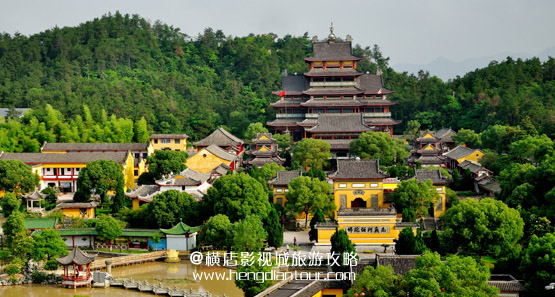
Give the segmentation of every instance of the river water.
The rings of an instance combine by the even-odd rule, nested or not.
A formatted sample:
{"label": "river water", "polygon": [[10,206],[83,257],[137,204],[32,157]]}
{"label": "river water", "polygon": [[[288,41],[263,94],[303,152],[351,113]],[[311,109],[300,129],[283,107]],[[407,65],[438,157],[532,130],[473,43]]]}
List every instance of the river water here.
{"label": "river water", "polygon": [[[233,280],[210,280],[202,279],[198,281],[194,281],[193,272],[197,273],[204,272],[224,273],[229,274],[230,270],[219,267],[210,267],[202,265],[193,265],[188,261],[182,261],[178,263],[151,262],[137,265],[125,266],[112,268],[112,273],[114,277],[130,278],[142,281],[146,280],[151,283],[158,283],[159,281],[166,286],[176,286],[183,289],[187,289],[191,288],[196,291],[207,291],[216,295],[221,295],[225,294],[230,297],[239,297],[243,296],[243,291],[236,287]],[[60,285],[33,285],[27,285],[0,287],[0,296],[5,297],[30,297],[57,296],[72,297],[77,294],[93,297],[116,296],[135,297],[156,296],[152,293],[142,293],[134,289],[126,290],[121,287],[101,288],[87,288],[83,287],[74,289],[70,289],[64,288]]]}

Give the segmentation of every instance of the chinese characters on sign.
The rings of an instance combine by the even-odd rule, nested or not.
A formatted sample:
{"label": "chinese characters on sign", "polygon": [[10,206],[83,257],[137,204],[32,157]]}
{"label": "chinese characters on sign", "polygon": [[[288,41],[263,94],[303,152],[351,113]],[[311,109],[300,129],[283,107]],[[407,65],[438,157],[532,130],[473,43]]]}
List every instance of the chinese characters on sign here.
{"label": "chinese characters on sign", "polygon": [[390,226],[345,226],[344,228],[348,234],[389,234],[390,232]]}
{"label": "chinese characters on sign", "polygon": [[216,251],[203,254],[200,252],[193,252],[190,257],[191,263],[195,265],[203,264],[207,266],[221,266],[226,267],[251,266],[256,263],[261,266],[307,266],[312,267],[325,265],[327,263],[343,263],[343,265],[356,266],[358,257],[356,253],[342,254],[332,253],[323,254],[319,252],[301,253],[302,252],[286,253],[276,253],[264,252],[260,253],[246,252],[234,252],[222,253]]}

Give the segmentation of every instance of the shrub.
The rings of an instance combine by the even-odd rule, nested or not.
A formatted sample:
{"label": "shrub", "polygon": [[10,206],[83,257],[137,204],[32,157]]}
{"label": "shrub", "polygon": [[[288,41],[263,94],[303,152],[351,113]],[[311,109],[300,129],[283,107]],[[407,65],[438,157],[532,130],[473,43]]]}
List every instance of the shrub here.
{"label": "shrub", "polygon": [[13,263],[8,265],[4,268],[4,272],[8,274],[11,278],[12,277],[16,274],[20,272],[20,266],[17,264],[16,264]]}
{"label": "shrub", "polygon": [[59,265],[57,261],[54,259],[52,258],[48,260],[44,266],[44,269],[47,270],[57,270]]}

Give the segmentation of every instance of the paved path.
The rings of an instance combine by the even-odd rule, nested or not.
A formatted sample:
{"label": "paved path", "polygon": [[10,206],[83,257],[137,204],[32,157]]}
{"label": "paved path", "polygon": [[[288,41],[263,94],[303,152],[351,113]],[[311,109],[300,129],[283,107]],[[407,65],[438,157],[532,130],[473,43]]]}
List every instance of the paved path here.
{"label": "paved path", "polygon": [[294,238],[296,238],[297,245],[298,244],[306,244],[310,243],[308,232],[309,231],[302,231],[298,232],[292,231],[284,231],[284,240],[283,244],[293,244],[294,242]]}

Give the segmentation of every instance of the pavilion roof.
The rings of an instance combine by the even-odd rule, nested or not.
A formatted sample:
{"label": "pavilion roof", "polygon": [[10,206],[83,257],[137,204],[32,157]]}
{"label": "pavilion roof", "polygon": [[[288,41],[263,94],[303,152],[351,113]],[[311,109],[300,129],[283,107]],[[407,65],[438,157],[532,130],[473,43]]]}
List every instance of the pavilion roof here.
{"label": "pavilion roof", "polygon": [[324,61],[329,60],[333,61],[342,60],[360,60],[361,58],[356,57],[352,55],[351,46],[351,41],[343,42],[339,41],[335,42],[329,42],[325,41],[323,42],[317,42],[313,43],[313,55],[310,57],[304,59],[307,61]]}
{"label": "pavilion roof", "polygon": [[24,198],[30,200],[37,200],[46,198],[49,195],[47,194],[40,193],[36,188],[32,193],[24,195],[21,196]]}
{"label": "pavilion roof", "polygon": [[201,227],[191,227],[181,221],[180,222],[171,228],[169,229],[162,229],[162,228],[159,230],[165,234],[174,235],[184,235],[188,233],[190,234],[193,233],[197,232],[200,228]]}
{"label": "pavilion roof", "polygon": [[95,260],[95,259],[97,255],[90,255],[84,252],[76,246],[68,255],[63,257],[57,258],[56,259],[60,264],[65,265],[72,265],[70,264],[79,265],[85,265],[90,263]]}
{"label": "pavilion roof", "polygon": [[199,141],[194,143],[195,146],[207,146],[216,145],[222,147],[232,146],[236,145],[240,145],[244,143],[243,141],[229,132],[222,128],[218,128],[209,135],[203,139]]}
{"label": "pavilion roof", "polygon": [[302,173],[299,169],[299,171],[277,171],[276,177],[275,177],[267,182],[269,185],[280,186],[287,186],[292,179],[299,177],[303,174]]}

